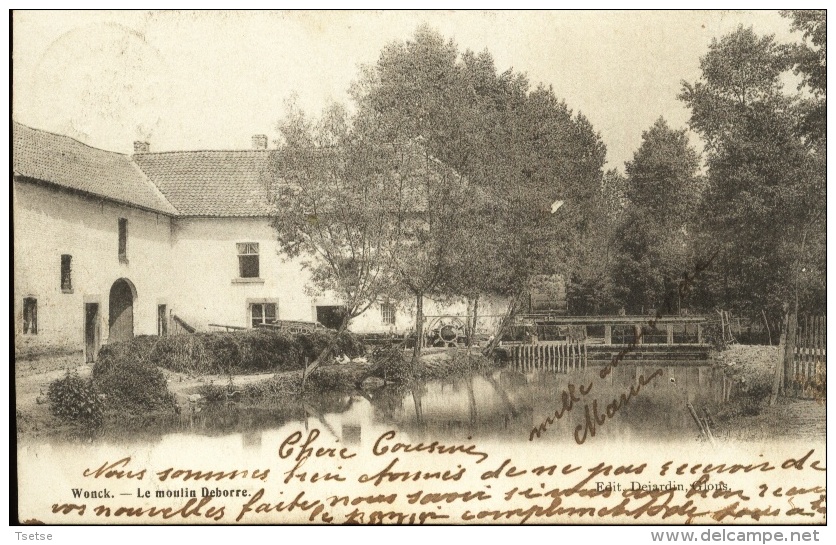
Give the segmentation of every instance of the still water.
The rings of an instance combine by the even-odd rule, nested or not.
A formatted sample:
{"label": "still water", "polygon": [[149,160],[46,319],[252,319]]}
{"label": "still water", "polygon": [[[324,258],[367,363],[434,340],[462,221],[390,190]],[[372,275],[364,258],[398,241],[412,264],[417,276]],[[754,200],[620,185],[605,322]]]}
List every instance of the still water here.
{"label": "still water", "polygon": [[[268,485],[270,502],[293,497],[300,490],[313,497],[326,497],[360,482],[361,475],[392,471],[462,474],[467,481],[389,482],[386,489],[398,493],[426,488],[431,491],[483,490],[478,477],[486,471],[555,464],[591,467],[594,463],[659,465],[673,452],[703,461],[711,456],[688,407],[715,412],[734,389],[719,367],[676,364],[624,364],[602,379],[600,366],[563,375],[547,372],[523,373],[509,368],[404,387],[388,386],[372,391],[313,397],[300,402],[251,407],[222,403],[151,422],[110,425],[93,437],[29,437],[17,442],[17,463],[21,513],[36,513],[39,520],[103,522],[89,512],[86,519],[50,514],[55,503],[78,502],[80,490],[105,486],[113,498],[102,505],[140,505],[153,492],[177,494],[180,489],[203,490],[206,481],[160,481],[170,471],[224,472],[246,470],[245,480],[211,482],[211,486],[246,489],[250,495]],[[352,452],[351,458],[327,457],[314,459],[296,472],[293,456],[301,454],[303,440],[315,437],[313,447]],[[117,464],[119,470],[149,472],[139,480],[129,477],[98,479],[96,471]],[[314,471],[343,473],[349,480],[345,483],[307,481],[305,475]],[[399,445],[426,445],[434,443],[459,449],[445,452],[395,451]],[[576,430],[587,425],[587,411],[595,423],[594,437],[587,428],[583,444],[577,445]],[[276,474],[267,482],[253,480],[258,472]],[[185,499],[173,497],[157,505],[182,505]],[[534,428],[542,429],[540,438],[528,440]],[[295,437],[293,453],[284,446]]]}
{"label": "still water", "polygon": [[261,444],[285,436],[295,430],[316,428],[325,437],[343,444],[363,447],[390,429],[413,440],[528,442],[533,429],[545,423],[537,442],[598,444],[631,441],[698,441],[700,433],[687,404],[703,417],[714,412],[730,396],[734,386],[718,366],[656,363],[623,363],[602,379],[600,366],[565,374],[537,371],[525,373],[509,368],[417,384],[409,387],[391,385],[371,391],[310,397],[299,403],[253,407],[221,404],[145,425],[110,426],[96,436],[48,441],[54,444],[64,441],[79,444],[153,444],[178,438],[197,448],[210,448],[220,437],[227,446],[236,443],[244,450],[261,448]]}

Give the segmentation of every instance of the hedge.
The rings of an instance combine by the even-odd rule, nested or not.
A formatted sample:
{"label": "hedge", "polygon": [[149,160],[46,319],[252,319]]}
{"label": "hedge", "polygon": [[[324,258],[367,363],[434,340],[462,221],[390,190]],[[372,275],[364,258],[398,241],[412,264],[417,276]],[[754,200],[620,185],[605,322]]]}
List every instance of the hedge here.
{"label": "hedge", "polygon": [[[320,332],[292,334],[260,329],[228,333],[218,332],[160,337],[150,336],[141,336],[129,341],[107,345],[100,350],[96,369],[104,369],[116,362],[136,361],[178,372],[194,374],[240,374],[264,372],[276,372],[303,369],[306,361],[313,362],[333,338],[335,332]],[[345,331],[338,338],[334,353],[355,357],[364,354],[364,347],[356,336]]]}

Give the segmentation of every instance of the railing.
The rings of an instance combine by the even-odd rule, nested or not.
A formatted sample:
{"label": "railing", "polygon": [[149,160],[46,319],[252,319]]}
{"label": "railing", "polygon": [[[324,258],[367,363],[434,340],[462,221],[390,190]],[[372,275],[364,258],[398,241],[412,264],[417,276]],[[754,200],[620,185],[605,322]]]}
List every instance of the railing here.
{"label": "railing", "polygon": [[268,324],[258,324],[257,327],[291,333],[307,333],[319,330],[326,330],[327,328],[318,322],[299,321],[289,320],[276,320],[275,322]]}
{"label": "railing", "polygon": [[183,334],[185,333],[192,334],[196,332],[196,328],[191,326],[181,318],[175,314],[171,314],[173,325],[171,333],[173,335]]}
{"label": "railing", "polygon": [[514,367],[524,372],[539,370],[563,373],[578,369],[586,369],[588,360],[587,355],[587,342],[578,340],[562,342],[546,342],[534,344],[528,344],[514,345],[507,347]]}
{"label": "railing", "polygon": [[[255,328],[264,329],[276,330],[289,333],[306,333],[318,330],[326,330],[325,326],[317,322],[300,321],[292,320],[277,320],[273,322],[265,324],[256,324]],[[209,323],[209,327],[222,328],[229,332],[239,331],[251,329],[247,327],[222,324]]]}
{"label": "railing", "polygon": [[229,325],[219,324],[213,324],[211,323],[207,325],[210,327],[221,328],[222,328],[227,332],[243,330],[247,329],[246,327]]}
{"label": "railing", "polygon": [[513,328],[523,328],[539,340],[582,340],[594,344],[616,345],[627,344],[691,344],[704,345],[703,328],[707,321],[705,316],[563,316],[552,314],[527,314],[517,316]]}

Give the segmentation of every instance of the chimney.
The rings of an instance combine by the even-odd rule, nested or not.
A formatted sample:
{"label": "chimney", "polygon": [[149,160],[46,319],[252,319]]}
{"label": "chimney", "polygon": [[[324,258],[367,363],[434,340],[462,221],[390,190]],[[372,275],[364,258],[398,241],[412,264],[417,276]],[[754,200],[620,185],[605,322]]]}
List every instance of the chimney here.
{"label": "chimney", "polygon": [[268,147],[268,140],[267,136],[262,134],[252,135],[252,146],[254,150],[266,150]]}
{"label": "chimney", "polygon": [[150,146],[148,142],[134,141],[134,154],[143,153],[150,153]]}

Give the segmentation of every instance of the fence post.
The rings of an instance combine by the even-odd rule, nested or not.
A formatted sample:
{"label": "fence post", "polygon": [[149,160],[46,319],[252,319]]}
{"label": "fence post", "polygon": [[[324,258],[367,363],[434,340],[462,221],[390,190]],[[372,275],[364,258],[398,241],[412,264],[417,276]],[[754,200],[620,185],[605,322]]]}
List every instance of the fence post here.
{"label": "fence post", "polygon": [[773,381],[772,393],[770,399],[770,405],[775,405],[779,394],[783,388],[786,363],[786,340],[789,323],[789,313],[784,316],[779,343],[779,353],[776,364]]}
{"label": "fence post", "polygon": [[794,313],[790,314],[790,326],[788,330],[787,343],[787,354],[788,366],[790,370],[790,376],[785,378],[785,388],[788,379],[794,395],[797,395],[797,381],[796,354],[798,339],[798,329],[797,308]]}

